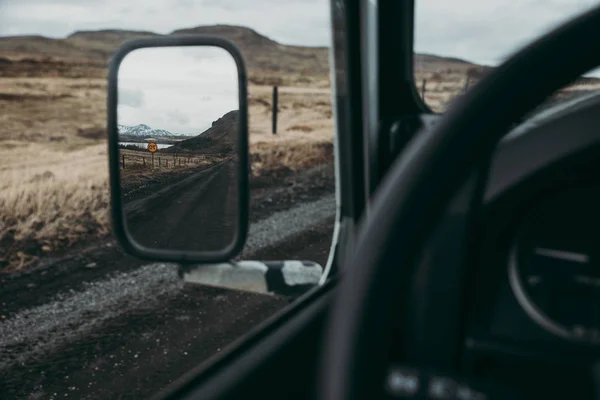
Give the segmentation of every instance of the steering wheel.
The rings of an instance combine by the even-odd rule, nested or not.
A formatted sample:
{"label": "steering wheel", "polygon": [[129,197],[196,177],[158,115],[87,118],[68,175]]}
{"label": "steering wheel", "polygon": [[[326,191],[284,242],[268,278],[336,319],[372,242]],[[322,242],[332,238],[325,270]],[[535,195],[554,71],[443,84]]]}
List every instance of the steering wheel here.
{"label": "steering wheel", "polygon": [[[493,71],[461,99],[455,103],[433,129],[417,135],[391,167],[374,196],[369,219],[362,223],[355,252],[341,279],[332,308],[323,350],[321,378],[318,394],[325,400],[381,398],[390,357],[392,327],[405,316],[411,276],[415,273],[417,260],[427,238],[431,234],[445,207],[476,165],[490,156],[496,144],[511,126],[554,92],[600,64],[600,6],[554,30],[517,53]],[[409,339],[399,333],[395,340],[403,348],[410,346]]]}

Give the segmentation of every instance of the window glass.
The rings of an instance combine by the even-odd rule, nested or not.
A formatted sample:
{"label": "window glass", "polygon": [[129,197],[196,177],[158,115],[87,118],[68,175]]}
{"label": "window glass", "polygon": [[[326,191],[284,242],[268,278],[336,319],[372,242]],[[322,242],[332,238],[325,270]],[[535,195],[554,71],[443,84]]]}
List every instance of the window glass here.
{"label": "window glass", "polygon": [[[0,388],[2,399],[111,398],[147,398],[235,340],[317,284],[328,259],[335,215],[333,140],[333,118],[329,75],[330,11],[328,0],[247,0],[136,0],[124,2],[119,0],[0,0]],[[250,232],[241,260],[289,260],[293,262],[247,264],[250,273],[219,281],[217,271],[208,284],[199,275],[187,274],[181,280],[177,265],[143,262],[123,253],[111,235],[106,134],[107,63],[117,47],[126,39],[176,33],[206,33],[230,39],[243,51],[249,74],[249,126],[252,170]],[[162,126],[159,118],[144,122],[145,126],[122,128],[130,133],[168,128],[198,135],[190,123],[190,107],[183,107]],[[123,100],[132,108],[150,99],[133,90]],[[153,172],[147,163],[141,162],[139,187]],[[274,87],[278,94],[276,129],[273,129]],[[128,152],[138,151],[133,141]]]}
{"label": "window glass", "polygon": [[[415,46],[414,65],[415,81],[420,94],[428,106],[435,112],[444,112],[453,101],[475,85],[489,71],[500,64],[511,54],[560,24],[597,5],[595,0],[552,0],[548,1],[526,0],[517,2],[462,0],[448,2],[429,0],[417,0],[415,6]],[[567,87],[555,95],[551,102],[587,93],[600,87],[600,72],[592,71],[574,84]]]}

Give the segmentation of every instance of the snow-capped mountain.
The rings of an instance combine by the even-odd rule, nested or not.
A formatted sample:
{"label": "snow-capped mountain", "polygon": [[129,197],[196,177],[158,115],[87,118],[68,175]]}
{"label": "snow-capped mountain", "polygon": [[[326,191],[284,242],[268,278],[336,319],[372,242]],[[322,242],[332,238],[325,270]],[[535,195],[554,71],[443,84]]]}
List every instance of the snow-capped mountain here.
{"label": "snow-capped mountain", "polygon": [[139,124],[135,126],[118,125],[118,129],[119,135],[127,135],[145,138],[148,137],[173,137],[186,136],[184,135],[177,134],[161,129],[156,129],[152,128],[147,125],[143,124]]}

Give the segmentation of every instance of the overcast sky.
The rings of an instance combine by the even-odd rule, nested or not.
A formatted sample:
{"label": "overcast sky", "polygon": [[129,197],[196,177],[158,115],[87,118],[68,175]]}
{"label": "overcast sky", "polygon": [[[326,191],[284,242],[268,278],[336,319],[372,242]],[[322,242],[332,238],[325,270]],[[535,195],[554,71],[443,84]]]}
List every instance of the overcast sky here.
{"label": "overcast sky", "polygon": [[328,0],[0,0],[0,35],[37,34],[54,37],[63,37],[77,30],[87,30],[113,28],[141,30],[147,30],[159,33],[168,33],[176,29],[217,23],[249,26],[264,34],[284,43],[308,45],[329,45],[329,34],[330,24]]}
{"label": "overcast sky", "polygon": [[457,57],[489,65],[497,65],[513,52],[559,24],[599,4],[597,0],[450,0],[416,0],[416,10],[415,51]]}
{"label": "overcast sky", "polygon": [[127,55],[121,64],[118,76],[118,124],[131,126],[143,123],[153,128],[165,129],[173,133],[199,134],[211,126],[212,122],[221,117],[226,113],[239,108],[238,77],[235,62],[225,50],[219,48],[199,47],[172,47],[170,48],[158,48],[138,49]]}
{"label": "overcast sky", "polygon": [[[76,30],[84,30],[112,28],[149,30],[161,33],[167,33],[175,29],[200,25],[223,23],[245,25],[282,43],[306,45],[329,45],[330,35],[329,0],[80,0],[0,0],[0,35],[39,34],[54,37],[62,37]],[[595,0],[416,0],[416,51],[458,57],[485,64],[496,65],[514,50],[562,21],[600,3]]]}

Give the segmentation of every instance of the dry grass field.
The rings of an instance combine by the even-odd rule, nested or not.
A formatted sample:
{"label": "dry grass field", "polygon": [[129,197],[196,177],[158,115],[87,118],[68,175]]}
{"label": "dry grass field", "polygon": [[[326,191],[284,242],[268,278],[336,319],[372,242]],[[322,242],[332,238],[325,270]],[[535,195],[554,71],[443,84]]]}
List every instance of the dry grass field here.
{"label": "dry grass field", "polygon": [[125,159],[125,168],[122,168],[122,160],[120,167],[120,178],[125,192],[137,188],[161,178],[170,175],[174,177],[201,169],[205,168],[223,161],[227,159],[227,155],[199,155],[189,154],[181,155],[156,152],[154,156],[154,160],[149,152],[141,150],[120,149],[119,151],[121,160]]}
{"label": "dry grass field", "polygon": [[[12,143],[14,147],[6,149],[5,142],[0,142],[0,183],[0,268],[13,270],[24,268],[35,264],[39,256],[45,253],[53,253],[60,249],[69,247],[83,238],[94,236],[105,236],[109,231],[109,223],[107,215],[109,196],[107,177],[107,160],[106,145],[102,143],[88,146],[78,150],[47,148],[41,143]],[[15,161],[15,155],[20,156]]]}
{"label": "dry grass field", "polygon": [[[44,254],[54,254],[90,238],[105,237],[111,231],[108,216],[109,195],[106,132],[106,60],[123,39],[152,33],[104,31],[76,33],[65,39],[51,39],[35,37],[0,38],[0,176],[0,271],[20,270],[35,265]],[[253,176],[259,176],[281,170],[296,171],[320,164],[331,163],[333,158],[333,125],[327,49],[281,45],[245,28],[218,26],[191,29],[186,32],[219,34],[240,44],[249,68],[249,114],[250,148]],[[415,76],[418,90],[426,79],[425,101],[435,112],[443,112],[452,100],[463,93],[468,79],[472,88],[488,69],[465,61],[426,55],[416,55]],[[272,85],[279,85],[278,133],[271,134],[271,107]],[[132,183],[148,174],[169,173],[164,170],[126,169],[125,175]],[[566,88],[563,93],[574,90],[597,90],[600,86],[597,80],[586,80]]]}
{"label": "dry grass field", "polygon": [[316,88],[279,87],[279,105],[277,131],[276,135],[272,135],[272,125],[271,104],[272,88],[267,86],[249,86],[249,106],[250,150],[252,162],[252,170],[254,175],[259,175],[263,172],[278,168],[296,170],[333,161],[333,124],[331,98],[330,89]]}
{"label": "dry grass field", "polygon": [[[110,231],[109,212],[108,163],[106,136],[106,80],[99,78],[78,78],[55,76],[12,76],[0,78],[0,270],[7,271],[21,270],[34,266],[44,254],[54,254],[92,237],[105,237]],[[330,94],[327,88],[295,87],[280,87],[279,93],[278,135],[271,134],[271,86],[251,85],[249,89],[250,108],[249,112],[252,170],[255,175],[260,175],[271,169],[297,170],[332,160],[333,127]],[[168,173],[167,169],[145,170],[126,168],[125,173],[129,180],[143,179],[146,174]]]}
{"label": "dry grass field", "polygon": [[[223,160],[225,156],[213,155],[208,155],[188,153],[180,155],[176,153],[161,153],[160,150],[153,155],[145,150],[133,150],[125,148],[119,149],[120,159],[121,176],[123,177],[142,172],[153,173],[167,173],[172,170],[195,168],[200,168],[217,163]],[[125,163],[125,168],[123,168],[123,160]]]}
{"label": "dry grass field", "polygon": [[[462,60],[422,54],[417,54],[415,58],[415,84],[420,95],[425,91],[424,102],[436,113],[443,113],[452,102],[478,83],[487,73],[491,71],[491,67],[478,65]],[[582,78],[554,94],[553,99],[565,97],[574,92],[590,92],[600,89],[600,79],[594,78]]]}

